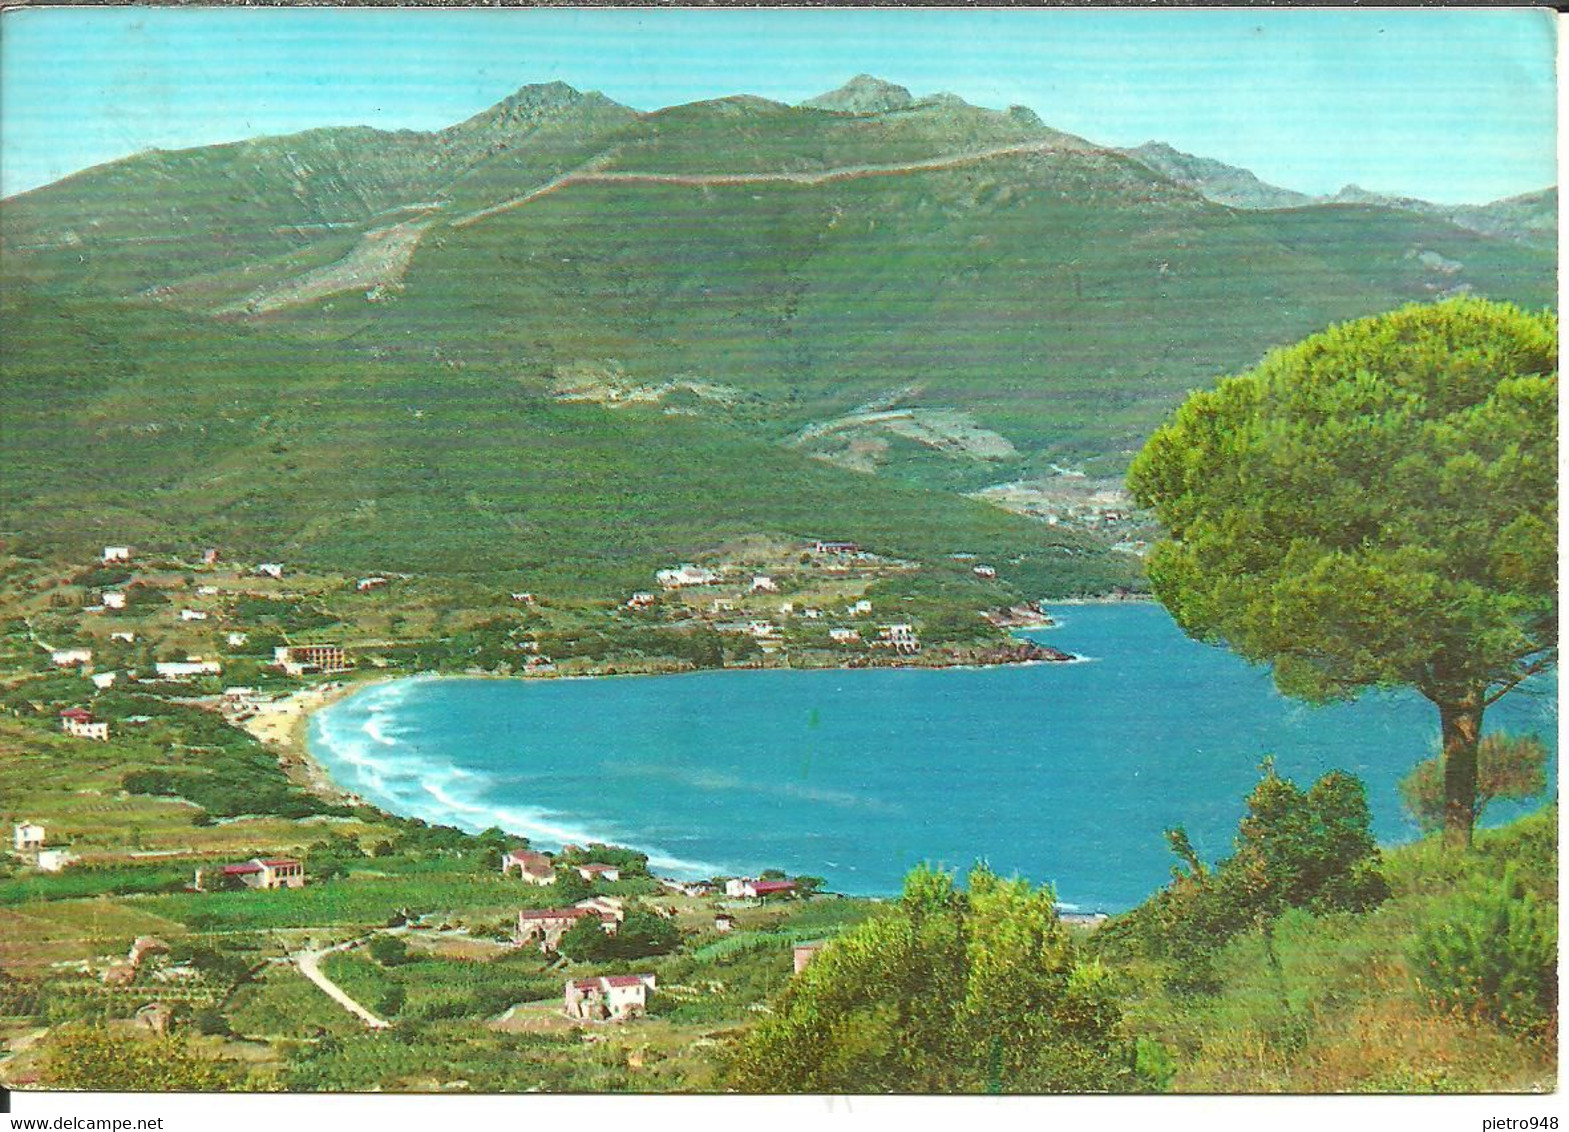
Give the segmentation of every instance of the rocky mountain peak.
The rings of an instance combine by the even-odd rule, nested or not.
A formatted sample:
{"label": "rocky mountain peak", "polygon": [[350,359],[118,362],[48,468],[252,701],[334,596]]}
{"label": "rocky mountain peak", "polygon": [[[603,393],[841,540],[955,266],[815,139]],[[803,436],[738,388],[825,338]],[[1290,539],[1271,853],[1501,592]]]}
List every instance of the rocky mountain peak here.
{"label": "rocky mountain peak", "polygon": [[909,108],[915,101],[909,89],[866,74],[859,74],[835,90],[801,102],[802,107],[854,113],[878,113]]}

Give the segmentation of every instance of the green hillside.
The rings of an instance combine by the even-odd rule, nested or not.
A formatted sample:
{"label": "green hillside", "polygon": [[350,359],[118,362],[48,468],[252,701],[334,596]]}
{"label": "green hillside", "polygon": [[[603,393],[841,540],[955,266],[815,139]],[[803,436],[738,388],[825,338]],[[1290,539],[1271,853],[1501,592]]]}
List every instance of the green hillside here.
{"label": "green hillside", "polygon": [[882,553],[928,560],[977,547],[1018,562],[1011,576],[1046,593],[1096,592],[1135,579],[1133,564],[1083,536],[1034,524],[969,500],[870,479],[695,419],[554,403],[522,383],[486,369],[432,371],[397,360],[379,361],[136,308],[71,305],[8,292],[0,311],[9,330],[0,346],[0,455],[8,471],[0,523],[22,553],[90,556],[106,541],[126,541],[188,552],[216,542],[238,557],[275,558],[335,571],[397,570],[452,575],[528,575],[541,587],[591,596],[647,585],[653,568],[751,532],[853,538]]}
{"label": "green hillside", "polygon": [[6,291],[5,527],[74,552],[106,537],[190,546],[208,540],[337,567],[471,572],[516,568],[645,581],[648,565],[745,533],[834,534],[912,558],[983,549],[1056,593],[1120,584],[1137,566],[1099,541],[1015,519],[953,495],[1073,466],[1111,477],[1184,393],[1331,322],[1466,290],[1537,307],[1554,301],[1553,254],[1401,208],[1352,203],[1255,212],[1222,206],[1126,155],[1050,129],[1026,109],[985,110],[948,95],[919,100],[863,77],[813,108],[738,96],[642,114],[559,83],[532,86],[448,129],[429,133],[334,129],[126,159],[10,199],[0,217]]}

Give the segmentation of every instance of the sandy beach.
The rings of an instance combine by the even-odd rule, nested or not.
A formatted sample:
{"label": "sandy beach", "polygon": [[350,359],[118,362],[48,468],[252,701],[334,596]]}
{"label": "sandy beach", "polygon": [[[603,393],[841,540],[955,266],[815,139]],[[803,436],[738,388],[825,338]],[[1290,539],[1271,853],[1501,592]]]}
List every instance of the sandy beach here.
{"label": "sandy beach", "polygon": [[288,696],[258,707],[239,725],[276,753],[290,780],[335,803],[364,804],[364,800],[338,786],[308,749],[307,730],[311,714],[345,697],[394,678],[387,677],[366,680],[330,682],[299,690]]}

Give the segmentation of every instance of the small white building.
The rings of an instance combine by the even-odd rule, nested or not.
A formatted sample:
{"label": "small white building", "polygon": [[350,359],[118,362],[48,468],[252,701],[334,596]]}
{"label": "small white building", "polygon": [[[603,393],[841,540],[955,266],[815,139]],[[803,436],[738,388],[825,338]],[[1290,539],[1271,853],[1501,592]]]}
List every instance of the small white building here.
{"label": "small white building", "polygon": [[124,546],[104,546],[102,556],[102,562],[106,564],[111,563],[122,563],[131,561],[131,548]]}
{"label": "small white building", "polygon": [[656,579],[665,589],[673,589],[688,586],[708,585],[718,581],[719,577],[716,572],[708,568],[686,563],[672,569],[667,569],[656,572]]}
{"label": "small white building", "polygon": [[994,579],[997,573],[995,568],[989,565],[979,564],[971,568],[974,575],[983,579]]}
{"label": "small white building", "polygon": [[863,599],[855,602],[849,608],[849,612],[851,616],[871,615],[873,609],[871,601]]}
{"label": "small white building", "polygon": [[626,603],[626,607],[630,609],[645,609],[653,606],[657,600],[656,595],[650,592],[641,591],[633,594]]}
{"label": "small white building", "polygon": [[920,643],[912,625],[908,623],[896,623],[880,627],[881,638],[878,643],[899,653],[913,654],[920,651]]}
{"label": "small white building", "polygon": [[645,1013],[648,993],[656,987],[656,977],[652,974],[632,974],[570,980],[565,983],[565,1012],[569,1018],[582,1021],[621,1021]]}
{"label": "small white building", "polygon": [[232,647],[239,647],[245,645],[248,641],[248,634],[244,632],[231,632],[227,634],[227,644]]}
{"label": "small white building", "polygon": [[204,621],[208,620],[209,615],[206,611],[194,610],[187,608],[180,611],[180,620],[189,622]]}
{"label": "small white building", "polygon": [[823,618],[823,613],[821,609],[812,607],[808,607],[802,610],[801,614],[805,619],[816,620]]}
{"label": "small white building", "polygon": [[771,639],[780,636],[780,629],[773,622],[765,620],[751,620],[746,627],[746,632],[755,639]]}
{"label": "small white building", "polygon": [[77,648],[71,649],[54,650],[51,654],[51,663],[57,667],[66,668],[91,664],[93,655],[91,649]]}
{"label": "small white building", "polygon": [[780,589],[770,576],[758,574],[753,577],[750,586],[750,593],[777,593]]}
{"label": "small white building", "polygon": [[362,592],[384,587],[388,584],[388,578],[381,576],[374,576],[359,579],[356,584],[357,591]]}
{"label": "small white building", "polygon": [[284,572],[284,565],[280,563],[260,563],[255,568],[254,572],[258,575],[270,577],[276,579],[282,579]]}
{"label": "small white building", "polygon": [[100,690],[105,690],[113,686],[117,679],[118,673],[112,671],[103,673],[95,673],[91,678],[96,688]]}
{"label": "small white building", "polygon": [[220,591],[218,587],[214,585],[202,585],[197,587],[196,591],[199,596],[214,596],[218,595]]}
{"label": "small white building", "polygon": [[852,627],[832,627],[830,631],[830,639],[836,643],[845,644],[859,642],[861,638],[859,631]]}
{"label": "small white building", "polygon": [[537,603],[534,594],[531,592],[522,591],[524,592],[513,592],[509,595],[513,601],[531,607]]}
{"label": "small white building", "polygon": [[110,633],[110,640],[128,643],[133,643],[136,638],[136,633],[129,631],[118,631]]}
{"label": "small white building", "polygon": [[607,864],[597,863],[588,863],[575,866],[576,870],[583,879],[590,882],[601,880],[613,882],[621,880],[621,873],[619,867]]}
{"label": "small white building", "polygon": [[184,662],[155,662],[155,672],[162,679],[174,681],[187,680],[198,676],[221,675],[222,667],[219,661],[206,661],[195,658],[189,658]]}
{"label": "small white building", "polygon": [[109,723],[102,721],[95,721],[93,714],[84,708],[71,707],[60,712],[62,731],[75,737],[99,741],[107,741],[109,737]]}
{"label": "small white building", "polygon": [[104,609],[121,610],[126,609],[127,601],[125,593],[118,591],[104,591],[101,596],[101,604]]}
{"label": "small white building", "polygon": [[71,864],[79,860],[77,855],[66,849],[40,850],[37,859],[37,866],[40,871],[55,873],[62,871]]}
{"label": "small white building", "polygon": [[36,852],[44,846],[46,838],[46,827],[30,822],[17,823],[13,828],[13,841],[15,852]]}
{"label": "small white building", "polygon": [[544,854],[525,849],[510,851],[502,858],[501,871],[504,876],[515,870],[525,882],[538,886],[552,885],[556,877],[552,859]]}

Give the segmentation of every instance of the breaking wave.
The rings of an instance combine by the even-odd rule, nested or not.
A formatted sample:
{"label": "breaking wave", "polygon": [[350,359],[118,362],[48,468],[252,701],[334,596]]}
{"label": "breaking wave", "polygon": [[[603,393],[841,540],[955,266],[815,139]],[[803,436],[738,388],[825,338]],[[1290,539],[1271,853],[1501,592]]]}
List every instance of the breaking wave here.
{"label": "breaking wave", "polygon": [[630,845],[648,854],[651,866],[679,875],[706,877],[733,871],[715,863],[688,860],[644,843],[635,835],[608,825],[590,828],[548,809],[507,804],[488,796],[497,784],[488,774],[458,766],[422,742],[422,732],[401,711],[431,678],[415,678],[376,686],[321,711],[312,718],[307,738],[312,752],[339,785],[392,812],[476,833],[491,826],[546,846],[597,842]]}

